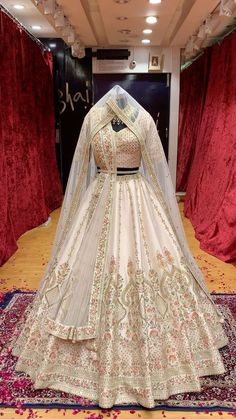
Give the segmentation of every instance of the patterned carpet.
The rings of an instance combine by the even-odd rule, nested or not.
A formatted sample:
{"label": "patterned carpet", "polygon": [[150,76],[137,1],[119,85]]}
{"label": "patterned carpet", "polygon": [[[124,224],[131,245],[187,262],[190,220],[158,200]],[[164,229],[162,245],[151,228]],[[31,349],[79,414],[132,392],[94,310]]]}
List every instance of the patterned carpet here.
{"label": "patterned carpet", "polygon": [[[12,406],[20,408],[22,407],[53,408],[52,407],[77,409],[84,408],[97,408],[96,403],[77,396],[62,392],[49,389],[39,390],[34,390],[31,380],[23,373],[15,373],[13,368],[17,359],[11,355],[11,346],[18,333],[24,314],[25,310],[34,297],[34,293],[16,290],[5,294],[0,294],[0,340],[1,347],[0,358],[0,381],[1,385],[0,402],[0,407],[8,407]],[[223,410],[227,411],[236,408],[236,294],[213,294],[214,301],[219,307],[225,318],[225,329],[229,339],[229,345],[221,350],[226,370],[225,375],[205,377],[201,378],[202,388],[202,393],[187,393],[178,395],[157,403],[156,409],[200,411]],[[122,409],[132,408],[136,410],[144,408],[140,406],[129,406],[125,405],[116,407]]]}

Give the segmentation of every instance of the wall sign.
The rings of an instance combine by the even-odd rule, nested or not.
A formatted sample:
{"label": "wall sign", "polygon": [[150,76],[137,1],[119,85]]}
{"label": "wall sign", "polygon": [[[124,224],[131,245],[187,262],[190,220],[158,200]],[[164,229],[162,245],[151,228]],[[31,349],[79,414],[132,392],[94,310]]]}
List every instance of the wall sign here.
{"label": "wall sign", "polygon": [[92,58],[90,49],[86,49],[86,56],[81,59],[76,58],[71,55],[71,49],[65,44],[63,40],[55,38],[43,40],[49,47],[52,42],[57,46],[52,48],[54,59],[55,100],[56,123],[57,133],[57,153],[63,187],[65,189],[75,149],[78,139],[81,127],[85,116],[92,106]]}

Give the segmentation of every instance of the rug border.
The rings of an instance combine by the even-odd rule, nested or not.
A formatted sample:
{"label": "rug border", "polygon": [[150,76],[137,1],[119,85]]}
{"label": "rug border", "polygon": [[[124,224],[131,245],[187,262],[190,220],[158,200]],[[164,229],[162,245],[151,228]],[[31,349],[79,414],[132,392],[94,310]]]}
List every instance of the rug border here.
{"label": "rug border", "polygon": [[[163,404],[150,409],[142,406],[132,405],[115,405],[110,409],[103,409],[106,410],[134,410],[157,411],[161,410],[172,411],[200,412],[206,411],[212,412],[216,411],[235,412],[236,410],[236,402],[234,406],[229,407],[225,406],[206,406],[200,407],[174,406],[170,406]],[[86,406],[78,404],[71,405],[55,403],[50,404],[32,403],[26,403],[21,406],[22,408],[45,409],[68,409],[73,410],[77,409],[84,410],[104,410],[98,405],[88,405]],[[15,294],[36,294],[37,291],[29,290],[14,289],[6,292],[1,292],[5,296],[0,303],[0,307],[4,309],[11,300]],[[211,295],[216,296],[236,296],[236,293],[211,293]],[[17,408],[17,404],[8,405],[4,403],[0,403],[0,407],[5,409],[10,408]]]}
{"label": "rug border", "polygon": [[[161,405],[154,408],[145,408],[144,406],[130,405],[115,405],[111,408],[103,408],[98,405],[81,405],[77,404],[73,405],[67,405],[57,404],[53,403],[49,405],[37,404],[26,403],[21,405],[21,408],[46,409],[44,410],[51,409],[67,409],[74,410],[78,409],[83,410],[104,410],[108,411],[117,410],[132,410],[156,411],[162,410],[171,411],[175,411],[198,412],[215,412],[213,411],[220,412],[236,412],[236,402],[235,406],[229,407],[216,406],[208,407],[195,407],[195,408],[183,406],[179,407],[173,407],[165,405]],[[16,404],[11,405],[1,404],[0,402],[0,408],[19,408]]]}

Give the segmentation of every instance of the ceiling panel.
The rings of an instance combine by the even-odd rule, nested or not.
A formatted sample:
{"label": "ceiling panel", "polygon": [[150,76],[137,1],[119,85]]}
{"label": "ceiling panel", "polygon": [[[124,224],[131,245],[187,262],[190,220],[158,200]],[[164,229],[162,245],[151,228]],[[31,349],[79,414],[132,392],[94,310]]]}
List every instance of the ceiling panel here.
{"label": "ceiling panel", "polygon": [[[118,4],[114,1],[98,0],[99,8],[102,16],[107,38],[110,45],[140,45],[143,38],[150,38],[151,44],[157,46],[162,45],[162,40],[164,39],[166,30],[170,24],[174,14],[181,0],[163,0],[162,4],[153,5],[149,4],[147,0],[131,0],[127,3],[122,4]],[[145,18],[153,15],[159,17],[158,23],[152,25],[145,23]],[[142,34],[142,29],[149,28],[153,30],[152,34],[147,36]],[[118,31],[126,29],[131,31],[129,35],[121,33]],[[121,16],[125,16],[129,19],[122,21],[116,19]]]}
{"label": "ceiling panel", "polygon": [[[20,21],[26,28],[28,30],[32,33],[37,37],[57,37],[59,36],[52,25],[48,21],[40,12],[34,4],[29,0],[1,0],[1,4],[8,9],[10,13]],[[14,4],[20,4],[24,6],[24,9],[20,10],[13,9]],[[33,30],[31,26],[36,25],[42,26],[40,30]]]}
{"label": "ceiling panel", "polygon": [[[184,47],[191,35],[193,35],[206,18],[216,7],[219,3],[219,0],[162,0],[161,4],[154,5],[150,5],[148,0],[128,0],[128,2],[123,4],[118,4],[113,0],[57,0],[57,2],[63,9],[66,16],[76,31],[84,45],[90,47],[128,47],[141,46],[141,40],[145,37],[151,40],[150,46],[176,46]],[[42,5],[36,6],[34,0],[1,0],[1,2],[26,28],[39,37],[61,37],[60,30],[55,31],[54,24],[54,18],[50,15],[44,15]],[[232,23],[230,19],[225,17],[218,17],[219,23],[214,33],[211,35],[213,40],[215,35],[223,31],[224,27]],[[156,15],[159,19],[158,23],[154,25],[149,25],[145,22],[145,18],[151,15]],[[16,10],[12,7],[15,3],[22,4],[26,7],[22,10]],[[146,28],[151,28],[154,32],[150,35],[143,35],[142,30]],[[42,30],[36,31],[32,30],[31,25],[40,25]],[[122,30],[130,30],[129,34],[121,33]],[[128,19],[122,21],[117,19],[119,17],[125,17]]]}
{"label": "ceiling panel", "polygon": [[219,0],[196,0],[193,5],[191,9],[179,28],[172,40],[171,44],[174,45],[185,45],[185,44],[189,37],[194,34],[209,14],[216,8],[219,3]]}

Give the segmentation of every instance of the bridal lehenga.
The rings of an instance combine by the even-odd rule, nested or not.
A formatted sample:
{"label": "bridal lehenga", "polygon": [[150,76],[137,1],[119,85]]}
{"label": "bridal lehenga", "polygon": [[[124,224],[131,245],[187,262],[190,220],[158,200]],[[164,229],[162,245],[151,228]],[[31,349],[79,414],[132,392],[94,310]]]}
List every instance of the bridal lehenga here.
{"label": "bridal lehenga", "polygon": [[[197,392],[201,390],[200,376],[225,373],[219,349],[228,343],[222,326],[223,317],[214,304],[205,284],[204,279],[188,247],[183,228],[167,164],[155,124],[151,116],[120,86],[115,86],[93,107],[85,117],[74,156],[51,256],[37,293],[26,315],[26,320],[14,347],[13,354],[18,357],[15,371],[22,371],[30,375],[36,389],[51,388],[82,396],[98,402],[101,407],[108,408],[116,404],[136,403],[152,409],[155,405],[155,400],[163,400],[172,395],[185,392]],[[112,122],[115,118],[123,122],[124,128],[118,131],[114,131]]]}

